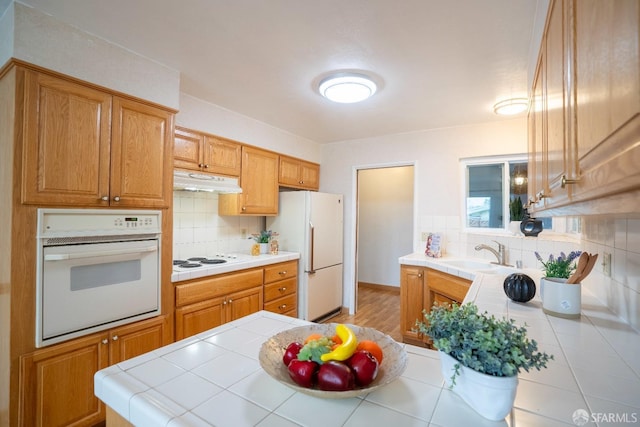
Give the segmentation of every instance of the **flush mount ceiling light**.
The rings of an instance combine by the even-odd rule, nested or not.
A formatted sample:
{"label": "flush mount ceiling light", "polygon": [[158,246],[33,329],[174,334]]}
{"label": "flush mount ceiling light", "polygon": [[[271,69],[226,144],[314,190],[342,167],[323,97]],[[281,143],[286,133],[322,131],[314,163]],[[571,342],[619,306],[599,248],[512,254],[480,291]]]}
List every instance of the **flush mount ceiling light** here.
{"label": "flush mount ceiling light", "polygon": [[499,102],[494,105],[494,112],[499,115],[513,115],[521,113],[527,110],[528,106],[528,100],[525,98],[512,98]]}
{"label": "flush mount ceiling light", "polygon": [[376,84],[366,75],[354,73],[340,73],[329,76],[321,81],[319,87],[319,91],[321,95],[332,101],[340,103],[352,103],[364,101],[375,93],[377,88]]}

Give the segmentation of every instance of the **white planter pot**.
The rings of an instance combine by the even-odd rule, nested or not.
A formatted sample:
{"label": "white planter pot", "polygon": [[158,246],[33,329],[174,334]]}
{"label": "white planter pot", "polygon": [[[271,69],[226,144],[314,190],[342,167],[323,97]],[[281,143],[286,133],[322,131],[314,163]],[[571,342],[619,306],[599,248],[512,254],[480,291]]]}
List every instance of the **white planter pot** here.
{"label": "white planter pot", "polygon": [[268,254],[269,252],[269,243],[260,243],[260,254]]}
{"label": "white planter pot", "polygon": [[545,313],[553,316],[565,318],[579,318],[581,311],[581,284],[566,284],[567,279],[553,278],[542,277],[540,283],[540,287],[543,311]]}
{"label": "white planter pot", "polygon": [[[514,403],[517,389],[518,381],[517,375],[510,377],[499,377],[483,374],[463,366],[460,363],[460,373],[455,380],[456,384],[452,388],[453,392],[460,396],[470,407],[483,417],[493,421],[502,420],[510,413]],[[451,378],[455,372],[455,365],[460,362],[447,354],[439,351],[441,363],[441,370],[447,386],[451,388]]]}
{"label": "white planter pot", "polygon": [[522,232],[520,227],[522,221],[510,221],[509,226],[509,231],[514,235],[522,235]]}

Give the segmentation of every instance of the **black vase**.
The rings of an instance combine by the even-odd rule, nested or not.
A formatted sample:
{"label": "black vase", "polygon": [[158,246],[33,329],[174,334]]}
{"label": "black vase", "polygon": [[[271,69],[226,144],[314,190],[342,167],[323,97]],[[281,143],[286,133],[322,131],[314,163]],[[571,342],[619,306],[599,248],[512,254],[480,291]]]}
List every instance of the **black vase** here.
{"label": "black vase", "polygon": [[519,273],[514,273],[506,277],[503,286],[506,295],[512,300],[518,302],[528,302],[535,296],[536,288],[534,280],[525,274]]}

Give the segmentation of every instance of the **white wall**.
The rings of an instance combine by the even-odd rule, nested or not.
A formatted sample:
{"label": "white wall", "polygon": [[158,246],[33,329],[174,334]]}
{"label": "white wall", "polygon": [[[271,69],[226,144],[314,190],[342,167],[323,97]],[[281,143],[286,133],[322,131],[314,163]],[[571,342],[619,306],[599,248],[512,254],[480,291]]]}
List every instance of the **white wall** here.
{"label": "white wall", "polygon": [[320,151],[319,144],[264,123],[186,94],[180,93],[180,110],[176,117],[176,124],[182,126],[235,140],[270,150],[315,162],[320,162]]}
{"label": "white wall", "polygon": [[358,239],[357,250],[358,264],[357,281],[360,282],[399,287],[400,268],[396,259],[412,251],[414,179],[413,166],[394,167],[359,170],[358,175]]}
{"label": "white wall", "polygon": [[[459,223],[461,189],[459,159],[463,157],[523,153],[527,151],[527,128],[526,118],[520,117],[499,122],[448,128],[328,144],[322,146],[321,191],[343,193],[345,197],[345,278],[344,305],[353,309],[355,275],[354,262],[355,258],[356,170],[362,168],[403,164],[415,164],[414,231],[414,251],[423,245],[419,238],[422,231],[439,231],[433,226],[442,227],[452,221]],[[449,231],[459,233],[459,224],[449,224]]]}
{"label": "white wall", "polygon": [[[13,36],[10,56],[37,65],[133,96],[175,109],[179,109],[179,96],[180,72],[168,67],[61,22],[51,16],[19,3],[13,3],[14,18],[12,23],[10,13],[0,21],[0,36],[10,32],[13,23]],[[6,62],[7,49],[3,40],[0,50],[0,58],[5,60],[0,65]]]}
{"label": "white wall", "polygon": [[198,256],[213,257],[217,254],[240,253],[250,253],[253,240],[248,237],[252,234],[262,232],[264,225],[264,217],[218,216],[218,195],[214,193],[180,191],[174,192],[173,227],[173,259],[185,259]]}

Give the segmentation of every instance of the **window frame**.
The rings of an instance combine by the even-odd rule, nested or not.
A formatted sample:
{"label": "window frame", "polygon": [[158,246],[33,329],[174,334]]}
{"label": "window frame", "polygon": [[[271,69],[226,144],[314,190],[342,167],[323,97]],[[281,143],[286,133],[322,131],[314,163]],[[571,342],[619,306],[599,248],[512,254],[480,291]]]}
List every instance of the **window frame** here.
{"label": "window frame", "polygon": [[[527,163],[528,157],[526,153],[482,157],[464,158],[460,158],[461,172],[461,183],[462,187],[461,196],[461,229],[467,233],[484,233],[509,232],[510,214],[509,208],[510,196],[510,169],[509,165],[513,163]],[[502,197],[503,205],[502,210],[503,219],[503,227],[498,228],[480,227],[468,227],[467,222],[467,202],[469,186],[468,178],[469,180],[468,166],[485,166],[502,164]]]}

